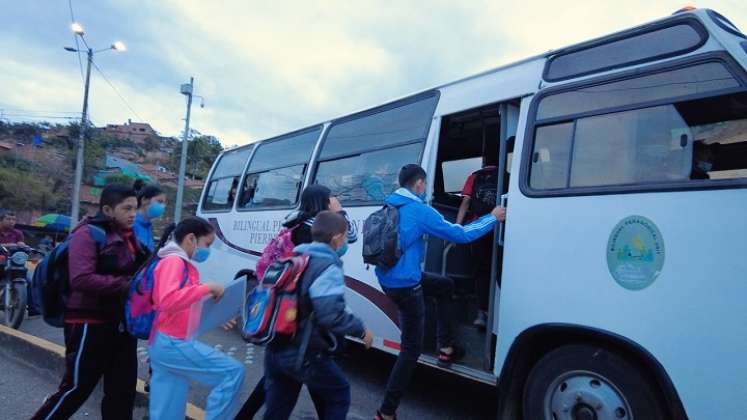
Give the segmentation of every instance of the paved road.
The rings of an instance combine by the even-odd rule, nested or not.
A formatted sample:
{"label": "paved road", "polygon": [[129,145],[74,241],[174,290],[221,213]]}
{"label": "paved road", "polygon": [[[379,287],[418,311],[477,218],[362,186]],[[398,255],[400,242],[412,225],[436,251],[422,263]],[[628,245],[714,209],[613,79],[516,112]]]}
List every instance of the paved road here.
{"label": "paved road", "polygon": [[[462,420],[495,419],[495,400],[493,387],[456,377],[425,366],[419,366],[411,389],[398,413],[400,419],[415,419],[419,420],[444,419]],[[349,416],[350,420],[370,420],[376,412],[390,370],[395,360],[392,356],[379,351],[366,351],[356,345],[350,348],[346,356],[340,360],[349,378],[352,389],[352,404]],[[236,333],[217,330],[203,337],[204,341],[221,349],[247,366],[247,379],[242,390],[242,398],[247,397],[262,374],[263,348],[245,344]],[[63,344],[62,331],[48,326],[39,319],[24,321],[21,330],[59,344]],[[315,419],[316,415],[307,392],[303,391],[293,415],[293,419]],[[208,389],[196,384],[190,391],[190,401],[203,408]],[[148,348],[144,342],[139,345],[140,377],[145,378],[147,374],[146,360]]]}
{"label": "paved road", "polygon": [[[0,346],[0,355],[2,370],[0,374],[0,419],[28,419],[40,407],[45,397],[56,390],[60,379],[57,375],[47,369],[40,368],[18,356],[18,352]],[[77,420],[89,420],[100,419],[98,398],[91,398],[72,419]],[[146,414],[143,408],[136,411],[136,418],[140,419]]]}

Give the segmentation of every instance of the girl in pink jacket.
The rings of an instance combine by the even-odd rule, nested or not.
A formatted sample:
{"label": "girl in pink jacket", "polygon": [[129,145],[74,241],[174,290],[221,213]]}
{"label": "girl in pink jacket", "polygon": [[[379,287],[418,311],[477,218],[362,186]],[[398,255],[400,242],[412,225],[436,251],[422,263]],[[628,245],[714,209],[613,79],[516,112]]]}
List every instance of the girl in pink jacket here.
{"label": "girl in pink jacket", "polygon": [[[209,257],[211,245],[215,237],[214,228],[205,220],[194,216],[182,221],[173,230],[171,241],[157,252],[161,259],[154,272],[153,300],[158,312],[154,325],[154,334],[150,346],[150,356],[152,371],[150,397],[150,419],[184,419],[190,380],[214,387],[207,398],[206,419],[222,419],[233,418],[237,408],[237,397],[244,379],[244,368],[238,361],[211,347],[191,338],[199,320],[198,305],[193,305],[209,294],[219,300],[224,290],[222,285],[214,283],[200,283],[198,268],[193,264],[203,262]],[[163,237],[170,236],[168,230]]]}

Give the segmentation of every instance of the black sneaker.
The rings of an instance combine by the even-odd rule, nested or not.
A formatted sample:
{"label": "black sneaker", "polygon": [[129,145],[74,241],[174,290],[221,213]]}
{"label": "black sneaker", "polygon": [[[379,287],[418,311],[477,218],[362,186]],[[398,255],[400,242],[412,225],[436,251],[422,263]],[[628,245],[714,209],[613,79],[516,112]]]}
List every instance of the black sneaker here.
{"label": "black sneaker", "polygon": [[452,351],[449,355],[441,350],[439,350],[439,354],[437,364],[441,367],[448,367],[455,361],[459,360],[463,358],[466,352],[463,348],[457,345],[451,345]]}

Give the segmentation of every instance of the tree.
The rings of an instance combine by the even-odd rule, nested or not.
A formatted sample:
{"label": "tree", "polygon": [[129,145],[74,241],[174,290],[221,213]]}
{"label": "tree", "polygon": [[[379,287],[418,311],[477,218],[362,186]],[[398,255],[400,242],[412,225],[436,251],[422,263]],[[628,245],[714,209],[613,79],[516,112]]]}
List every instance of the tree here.
{"label": "tree", "polygon": [[[223,149],[218,139],[213,136],[201,135],[190,140],[188,144],[188,154],[187,171],[198,177],[202,178],[206,177],[214,161]],[[178,172],[181,155],[181,141],[176,146],[172,155],[172,159],[169,163],[169,168],[175,172]]]}

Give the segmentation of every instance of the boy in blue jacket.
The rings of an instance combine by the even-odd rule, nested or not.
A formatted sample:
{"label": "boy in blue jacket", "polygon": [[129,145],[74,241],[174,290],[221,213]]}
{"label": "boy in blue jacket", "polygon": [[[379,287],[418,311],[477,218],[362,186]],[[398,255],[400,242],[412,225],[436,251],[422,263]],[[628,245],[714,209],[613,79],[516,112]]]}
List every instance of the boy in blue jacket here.
{"label": "boy in blue jacket", "polygon": [[399,209],[399,230],[402,255],[395,266],[387,270],[377,267],[376,274],[383,290],[399,308],[401,335],[401,351],[389,378],[384,399],[376,418],[387,420],[396,419],[396,410],[408,385],[422,349],[425,315],[424,295],[435,296],[437,303],[437,339],[439,351],[439,365],[447,366],[464,355],[464,351],[453,342],[451,325],[452,321],[451,309],[453,286],[453,281],[449,278],[421,272],[425,245],[423,235],[428,234],[449,241],[461,244],[472,242],[493,231],[496,223],[505,220],[505,208],[497,207],[490,213],[465,226],[448,222],[434,209],[426,204],[426,173],[420,165],[410,164],[403,167],[399,174],[400,188],[388,196],[384,202]]}
{"label": "boy in blue jacket", "polygon": [[265,420],[287,420],[295,405],[302,385],[305,384],[316,397],[314,401],[319,419],[332,420],[345,420],[350,404],[350,386],[342,371],[332,358],[339,350],[346,336],[362,339],[367,349],[372,346],[373,336],[360,319],[346,310],[344,295],[345,286],[341,257],[347,249],[348,222],[343,215],[329,211],[318,212],[311,229],[313,243],[296,246],[294,252],[310,256],[308,265],[301,277],[298,321],[301,329],[291,340],[273,340],[268,346],[265,356],[265,375],[266,403]]}

